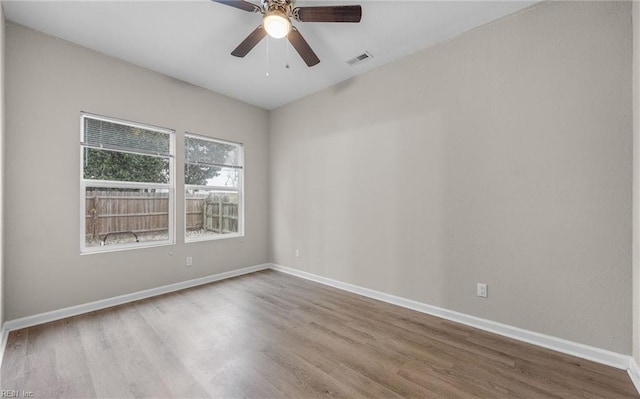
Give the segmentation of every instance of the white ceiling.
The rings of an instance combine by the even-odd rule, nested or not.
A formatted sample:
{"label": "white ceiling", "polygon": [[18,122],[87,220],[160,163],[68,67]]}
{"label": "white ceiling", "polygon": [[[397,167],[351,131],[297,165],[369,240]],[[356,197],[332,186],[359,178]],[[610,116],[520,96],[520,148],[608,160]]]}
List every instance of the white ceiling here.
{"label": "white ceiling", "polygon": [[[410,54],[531,5],[537,1],[380,1],[376,0],[330,1],[297,1],[296,6],[352,4],[362,4],[362,22],[358,24],[340,23],[294,23],[322,61],[309,69],[285,39],[264,39],[244,58],[232,57],[230,53],[260,22],[261,15],[247,12],[207,0],[171,1],[2,1],[7,19],[69,41],[266,109],[271,109]],[[366,51],[374,57],[356,66],[347,66],[346,61]]]}

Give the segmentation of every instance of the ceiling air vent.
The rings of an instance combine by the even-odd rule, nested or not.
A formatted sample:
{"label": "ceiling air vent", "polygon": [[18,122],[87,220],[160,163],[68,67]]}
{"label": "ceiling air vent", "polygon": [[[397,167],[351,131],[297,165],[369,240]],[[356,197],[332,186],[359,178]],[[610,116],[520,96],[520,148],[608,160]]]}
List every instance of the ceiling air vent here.
{"label": "ceiling air vent", "polygon": [[353,66],[361,63],[374,57],[367,51],[362,54],[355,57],[347,61],[347,65]]}

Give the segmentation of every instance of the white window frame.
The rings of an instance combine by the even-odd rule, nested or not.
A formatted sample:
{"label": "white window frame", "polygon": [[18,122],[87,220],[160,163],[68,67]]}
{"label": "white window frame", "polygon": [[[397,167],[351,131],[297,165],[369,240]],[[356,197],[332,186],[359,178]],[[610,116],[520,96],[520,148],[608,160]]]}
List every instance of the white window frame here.
{"label": "white window frame", "polygon": [[[238,160],[239,166],[235,167],[239,171],[238,188],[223,186],[191,185],[184,183],[184,204],[183,208],[184,228],[184,237],[185,243],[208,241],[244,237],[244,172],[245,168],[244,161],[244,144],[239,142],[210,137],[211,136],[202,135],[186,132],[184,137],[185,141],[188,137],[196,139],[214,142],[227,145],[233,145],[239,147]],[[187,232],[187,189],[221,192],[226,193],[237,193],[238,197],[238,233],[233,233],[219,234],[206,237],[188,237]],[[184,154],[183,168],[183,174],[186,164],[187,166],[186,154]],[[228,165],[218,165],[222,167],[232,167]],[[186,153],[186,144],[184,147]]]}
{"label": "white window frame", "polygon": [[[80,118],[79,172],[80,176],[80,254],[102,253],[133,249],[171,245],[175,245],[175,219],[176,215],[175,206],[175,131],[170,129],[94,114],[82,112]],[[168,134],[170,146],[169,167],[169,182],[164,184],[158,183],[132,182],[84,179],[84,151],[87,147],[84,142],[85,134],[85,122],[86,118],[119,124]],[[86,191],[88,187],[152,189],[168,190],[168,240],[139,242],[128,244],[118,244],[106,246],[86,247]],[[118,151],[150,155],[142,152],[126,151]]]}

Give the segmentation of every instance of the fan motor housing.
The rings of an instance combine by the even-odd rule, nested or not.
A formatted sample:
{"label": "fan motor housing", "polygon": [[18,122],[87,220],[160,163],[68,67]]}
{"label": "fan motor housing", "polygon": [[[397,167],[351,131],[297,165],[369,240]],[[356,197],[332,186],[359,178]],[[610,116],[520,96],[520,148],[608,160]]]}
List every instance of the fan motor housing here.
{"label": "fan motor housing", "polygon": [[262,0],[262,6],[265,11],[273,11],[275,10],[280,11],[287,15],[290,15],[292,8],[292,0]]}

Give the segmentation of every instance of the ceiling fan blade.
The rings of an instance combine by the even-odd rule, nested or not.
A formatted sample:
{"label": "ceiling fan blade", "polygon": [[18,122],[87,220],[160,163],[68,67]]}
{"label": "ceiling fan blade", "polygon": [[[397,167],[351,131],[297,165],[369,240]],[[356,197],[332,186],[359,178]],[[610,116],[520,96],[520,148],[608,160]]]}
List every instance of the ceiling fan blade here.
{"label": "ceiling fan blade", "polygon": [[301,22],[347,22],[356,23],[360,22],[362,14],[362,9],[360,5],[352,5],[348,6],[330,6],[308,7],[298,7],[293,10],[293,14],[296,19]]}
{"label": "ceiling fan blade", "polygon": [[267,33],[261,24],[260,25],[244,39],[244,41],[233,50],[232,55],[241,58],[245,56],[265,37]]}
{"label": "ceiling fan blade", "polygon": [[212,0],[212,1],[230,6],[239,9],[249,12],[260,12],[261,8],[259,6],[249,2],[241,0]]}
{"label": "ceiling fan blade", "polygon": [[289,41],[309,67],[319,64],[320,60],[300,33],[295,27],[292,27],[287,37]]}

